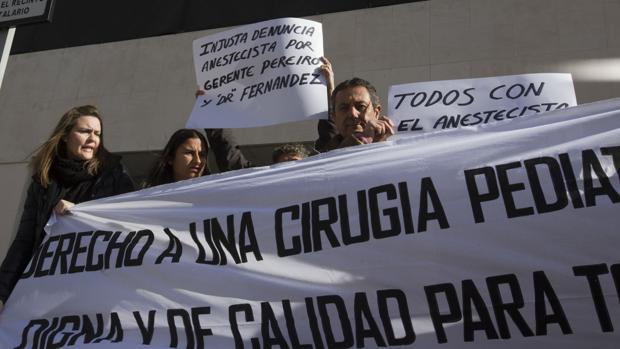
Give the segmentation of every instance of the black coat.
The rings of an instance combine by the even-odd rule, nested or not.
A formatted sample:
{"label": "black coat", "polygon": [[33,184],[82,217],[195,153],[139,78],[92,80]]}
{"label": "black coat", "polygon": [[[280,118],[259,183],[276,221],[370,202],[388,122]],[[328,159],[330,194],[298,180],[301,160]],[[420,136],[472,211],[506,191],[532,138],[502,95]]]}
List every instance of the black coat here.
{"label": "black coat", "polygon": [[[16,236],[9,249],[0,269],[0,301],[6,301],[29,262],[45,236],[44,227],[51,215],[53,209],[62,198],[58,183],[53,178],[47,189],[43,187],[34,175],[28,190],[23,211]],[[120,157],[110,156],[101,173],[96,178],[89,195],[73,200],[75,204],[82,202],[129,192],[135,189],[134,183],[120,162]]]}

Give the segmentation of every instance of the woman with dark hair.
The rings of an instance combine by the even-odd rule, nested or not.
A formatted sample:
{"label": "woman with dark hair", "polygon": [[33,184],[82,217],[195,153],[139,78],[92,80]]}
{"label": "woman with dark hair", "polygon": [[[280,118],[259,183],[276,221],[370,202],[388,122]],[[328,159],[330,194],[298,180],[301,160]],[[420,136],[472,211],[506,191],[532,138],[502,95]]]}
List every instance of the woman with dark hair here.
{"label": "woman with dark hair", "polygon": [[63,115],[48,140],[38,149],[31,164],[34,174],[28,190],[22,215],[17,233],[0,268],[0,308],[8,298],[35,251],[39,246],[45,236],[44,227],[53,211],[59,214],[67,214],[72,206],[82,202],[128,192],[134,190],[134,184],[120,163],[120,157],[111,154],[103,145],[101,117],[96,107],[88,105],[72,108]]}
{"label": "woman with dark hair", "polygon": [[206,164],[208,148],[207,142],[204,135],[193,129],[179,129],[171,136],[164,149],[160,157],[151,171],[144,186],[149,187],[202,176],[206,171]]}

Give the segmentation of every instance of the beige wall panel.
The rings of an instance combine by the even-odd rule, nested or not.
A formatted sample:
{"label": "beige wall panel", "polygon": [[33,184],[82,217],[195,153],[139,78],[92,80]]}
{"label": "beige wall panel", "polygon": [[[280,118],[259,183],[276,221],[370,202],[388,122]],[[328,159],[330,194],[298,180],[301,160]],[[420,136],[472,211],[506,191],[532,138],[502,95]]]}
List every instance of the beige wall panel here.
{"label": "beige wall panel", "polygon": [[0,220],[3,224],[0,230],[0,260],[3,260],[16,232],[22,209],[25,198],[25,193],[30,182],[28,167],[26,163],[15,163],[11,164],[0,164],[0,178],[3,178],[0,182],[0,191],[4,200],[0,200]]}

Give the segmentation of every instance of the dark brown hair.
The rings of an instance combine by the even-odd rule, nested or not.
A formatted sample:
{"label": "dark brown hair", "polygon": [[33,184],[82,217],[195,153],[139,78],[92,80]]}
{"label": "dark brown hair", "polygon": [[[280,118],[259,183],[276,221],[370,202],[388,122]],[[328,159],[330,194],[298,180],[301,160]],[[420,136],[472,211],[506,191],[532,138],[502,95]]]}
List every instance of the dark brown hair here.
{"label": "dark brown hair", "polygon": [[[147,179],[144,184],[144,188],[174,182],[172,164],[178,147],[182,145],[185,141],[192,138],[199,138],[205,155],[208,150],[208,144],[204,135],[196,130],[192,129],[179,129],[172,135],[163,150],[159,158],[151,170]],[[202,174],[207,174],[208,172],[205,164],[205,170]]]}

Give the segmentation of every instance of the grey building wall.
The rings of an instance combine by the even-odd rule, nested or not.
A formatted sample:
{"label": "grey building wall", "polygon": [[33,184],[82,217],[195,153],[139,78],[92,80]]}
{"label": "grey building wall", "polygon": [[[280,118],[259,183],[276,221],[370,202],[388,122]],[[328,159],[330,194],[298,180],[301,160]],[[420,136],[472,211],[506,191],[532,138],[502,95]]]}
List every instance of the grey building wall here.
{"label": "grey building wall", "polygon": [[[572,73],[579,104],[620,96],[620,0],[431,0],[421,2],[307,17],[323,23],[325,53],[333,62],[337,81],[353,76],[364,77],[375,84],[385,101],[389,85],[413,82],[543,72]],[[191,41],[222,29],[14,55],[10,59],[0,95],[0,192],[3,198],[0,205],[0,259],[4,256],[16,229],[29,176],[26,164],[33,151],[45,140],[64,111],[73,106],[89,103],[99,106],[104,116],[105,143],[110,150],[127,152],[160,150],[173,131],[183,126],[192,108],[196,88],[192,62]],[[295,141],[310,141],[316,137],[315,122],[303,122],[270,127],[234,130],[238,140],[246,146]]]}

